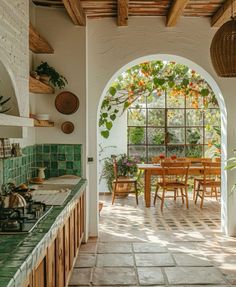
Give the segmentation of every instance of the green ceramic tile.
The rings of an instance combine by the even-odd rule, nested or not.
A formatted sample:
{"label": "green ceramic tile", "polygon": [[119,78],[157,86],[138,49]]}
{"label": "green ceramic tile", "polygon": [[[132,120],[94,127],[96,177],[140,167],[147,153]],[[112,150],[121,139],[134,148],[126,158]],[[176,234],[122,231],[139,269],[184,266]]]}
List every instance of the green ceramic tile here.
{"label": "green ceramic tile", "polygon": [[74,145],[74,153],[76,154],[80,154],[81,149],[80,145]]}
{"label": "green ceramic tile", "polygon": [[58,149],[58,146],[53,144],[52,146],[51,144],[51,153],[57,153]]}
{"label": "green ceramic tile", "polygon": [[74,161],[73,164],[73,169],[78,169],[80,166],[80,162],[78,161]]}
{"label": "green ceramic tile", "polygon": [[52,170],[51,169],[50,174],[52,177],[56,177],[59,176],[59,173],[57,169],[56,170]]}
{"label": "green ceramic tile", "polygon": [[68,161],[67,163],[66,161],[66,169],[73,169],[73,162]]}
{"label": "green ceramic tile", "polygon": [[61,161],[65,161],[66,157],[65,158],[65,154],[58,154],[58,160]]}
{"label": "green ceramic tile", "polygon": [[69,161],[73,161],[74,159],[74,153],[70,154],[66,154],[66,160]]}
{"label": "green ceramic tile", "polygon": [[74,160],[78,160],[77,161],[81,159],[81,156],[78,154],[74,154]]}
{"label": "green ceramic tile", "polygon": [[66,151],[65,149],[66,154],[73,154],[74,153],[74,149],[73,145],[68,145],[65,147]]}
{"label": "green ceramic tile", "polygon": [[58,162],[51,162],[50,167],[52,169],[57,169],[58,167]]}
{"label": "green ceramic tile", "polygon": [[61,154],[65,153],[65,145],[58,145],[58,153]]}
{"label": "green ceramic tile", "polygon": [[60,169],[58,170],[59,172],[59,176],[64,175],[66,174],[66,170],[64,169]]}
{"label": "green ceramic tile", "polygon": [[58,164],[58,169],[66,169],[66,162],[62,161],[63,162],[59,161]]}
{"label": "green ceramic tile", "polygon": [[43,145],[43,153],[50,153],[50,145]]}
{"label": "green ceramic tile", "polygon": [[42,153],[43,149],[42,145],[36,145],[36,153]]}

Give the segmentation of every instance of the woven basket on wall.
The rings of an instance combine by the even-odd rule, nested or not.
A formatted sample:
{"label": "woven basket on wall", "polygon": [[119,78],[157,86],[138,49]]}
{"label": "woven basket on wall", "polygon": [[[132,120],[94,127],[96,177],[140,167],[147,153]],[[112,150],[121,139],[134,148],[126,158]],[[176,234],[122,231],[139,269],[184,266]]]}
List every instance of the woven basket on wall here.
{"label": "woven basket on wall", "polygon": [[236,20],[234,19],[227,22],[220,27],[213,38],[210,49],[212,63],[217,74],[222,77],[236,77]]}

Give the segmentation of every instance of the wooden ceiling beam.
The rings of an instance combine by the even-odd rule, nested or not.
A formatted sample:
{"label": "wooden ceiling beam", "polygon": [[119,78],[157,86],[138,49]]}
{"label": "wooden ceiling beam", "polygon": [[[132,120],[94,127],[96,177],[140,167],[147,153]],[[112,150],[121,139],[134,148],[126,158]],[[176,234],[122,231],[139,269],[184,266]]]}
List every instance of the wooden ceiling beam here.
{"label": "wooden ceiling beam", "polygon": [[86,26],[86,16],[81,5],[81,1],[79,0],[63,0],[63,3],[66,9],[68,14],[70,17],[72,21],[75,25]]}
{"label": "wooden ceiling beam", "polygon": [[54,51],[50,44],[48,43],[46,39],[41,36],[38,31],[34,28],[32,24],[30,22],[29,29],[29,47],[32,52],[39,54],[39,53],[43,53],[52,54]]}
{"label": "wooden ceiling beam", "polygon": [[230,20],[232,13],[232,7],[235,12],[236,10],[236,0],[226,0],[222,5],[211,18],[211,26],[214,27],[219,27],[223,25],[226,21]]}
{"label": "wooden ceiling beam", "polygon": [[189,1],[190,0],[173,0],[173,4],[171,6],[166,19],[166,25],[167,27],[171,27],[175,26],[179,18],[182,14],[184,9]]}
{"label": "wooden ceiling beam", "polygon": [[129,0],[118,0],[117,3],[117,25],[120,26],[127,26],[128,24],[129,5]]}

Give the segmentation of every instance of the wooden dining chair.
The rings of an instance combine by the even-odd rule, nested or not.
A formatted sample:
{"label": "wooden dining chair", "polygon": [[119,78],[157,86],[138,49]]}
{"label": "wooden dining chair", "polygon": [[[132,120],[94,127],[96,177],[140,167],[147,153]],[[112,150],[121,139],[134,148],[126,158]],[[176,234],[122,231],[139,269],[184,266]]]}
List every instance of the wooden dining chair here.
{"label": "wooden dining chair", "polygon": [[[189,161],[178,161],[174,162],[162,162],[161,165],[162,169],[161,174],[161,181],[157,183],[157,187],[154,198],[154,206],[158,197],[161,201],[161,210],[163,210],[164,202],[165,198],[170,197],[174,197],[175,201],[177,196],[177,192],[180,191],[183,205],[184,203],[184,198],[186,202],[186,207],[189,208],[188,199],[188,183],[187,185],[188,177],[189,165],[190,165]],[[172,191],[174,192],[174,196],[166,196],[166,191]],[[158,194],[160,187],[162,190],[162,195]]]}
{"label": "wooden dining chair", "polygon": [[132,193],[135,194],[136,198],[136,202],[138,206],[138,193],[137,182],[137,178],[133,177],[129,177],[127,176],[123,177],[118,175],[118,168],[116,159],[113,159],[113,165],[114,175],[115,179],[114,179],[112,184],[113,188],[112,201],[112,206],[114,203],[116,195],[117,196],[132,194]]}
{"label": "wooden dining chair", "polygon": [[199,196],[201,199],[200,208],[203,208],[204,197],[206,196],[206,192],[210,189],[211,195],[211,197],[214,192],[215,194],[216,200],[218,200],[218,189],[220,188],[221,184],[220,176],[221,174],[220,162],[203,162],[202,164],[204,168],[203,179],[201,179],[197,180],[196,196],[195,201],[195,205],[197,202]]}
{"label": "wooden dining chair", "polygon": [[[197,187],[198,185],[199,180],[202,180],[203,178],[203,174],[202,176],[196,177],[194,177],[193,190],[193,200],[195,200]],[[203,164],[201,163],[208,162],[212,162],[212,159],[210,158],[199,158],[201,166]]]}

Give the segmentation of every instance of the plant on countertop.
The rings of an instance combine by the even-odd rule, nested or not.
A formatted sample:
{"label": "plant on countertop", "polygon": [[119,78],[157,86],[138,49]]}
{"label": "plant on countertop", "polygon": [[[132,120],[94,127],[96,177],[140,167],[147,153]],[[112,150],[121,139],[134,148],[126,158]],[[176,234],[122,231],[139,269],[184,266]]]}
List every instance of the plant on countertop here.
{"label": "plant on countertop", "polygon": [[49,77],[48,81],[54,86],[60,88],[58,89],[63,89],[68,82],[66,78],[58,73],[53,67],[49,66],[47,62],[41,62],[41,63],[35,70],[38,76],[45,75]]}
{"label": "plant on countertop", "polygon": [[11,98],[10,97],[6,99],[3,99],[3,96],[0,96],[0,113],[5,113],[11,109],[12,108],[4,108],[4,106]]}

